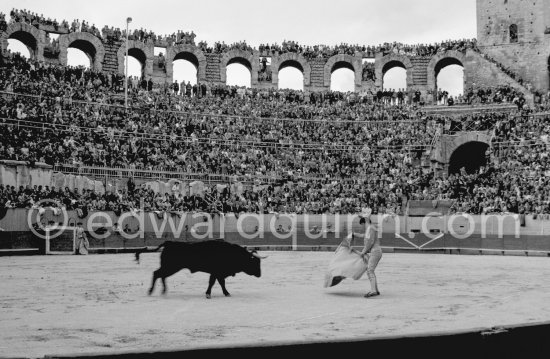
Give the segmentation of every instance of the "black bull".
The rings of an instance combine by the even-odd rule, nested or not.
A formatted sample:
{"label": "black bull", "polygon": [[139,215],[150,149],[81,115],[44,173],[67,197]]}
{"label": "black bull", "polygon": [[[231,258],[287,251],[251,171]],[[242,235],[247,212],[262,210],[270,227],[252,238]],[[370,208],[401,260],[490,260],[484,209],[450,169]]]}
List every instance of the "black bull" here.
{"label": "black bull", "polygon": [[161,278],[163,285],[163,294],[165,294],[167,289],[166,284],[166,278],[174,274],[183,269],[189,269],[191,273],[200,272],[210,273],[209,285],[206,294],[207,299],[211,297],[211,290],[217,279],[225,296],[231,296],[225,287],[225,279],[229,276],[234,276],[238,273],[243,272],[257,277],[261,277],[260,259],[265,258],[258,255],[256,251],[250,251],[241,246],[220,240],[210,240],[202,242],[187,243],[168,241],[165,242],[153,250],[142,249],[135,253],[136,260],[139,264],[139,257],[142,252],[155,252],[162,248],[164,248],[161,254],[161,265],[159,269],[154,272],[151,286],[148,293],[150,296],[154,290],[156,279]]}

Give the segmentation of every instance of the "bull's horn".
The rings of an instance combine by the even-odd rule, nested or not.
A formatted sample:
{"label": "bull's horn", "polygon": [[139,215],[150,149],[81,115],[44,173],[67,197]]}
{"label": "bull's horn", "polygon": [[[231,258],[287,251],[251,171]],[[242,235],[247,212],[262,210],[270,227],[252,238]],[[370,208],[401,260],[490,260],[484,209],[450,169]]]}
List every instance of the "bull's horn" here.
{"label": "bull's horn", "polygon": [[265,259],[269,257],[267,256],[262,256],[257,253],[258,252],[252,252],[254,253],[250,253],[255,257],[261,259]]}

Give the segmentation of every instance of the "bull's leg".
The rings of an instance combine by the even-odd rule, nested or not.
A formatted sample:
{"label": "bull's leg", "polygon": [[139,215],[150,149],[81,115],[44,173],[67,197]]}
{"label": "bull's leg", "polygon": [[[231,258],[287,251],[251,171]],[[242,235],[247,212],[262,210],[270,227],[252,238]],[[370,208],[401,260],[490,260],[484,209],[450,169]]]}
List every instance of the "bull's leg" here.
{"label": "bull's leg", "polygon": [[151,286],[148,292],[148,295],[151,295],[153,292],[155,285],[156,281],[159,277],[159,272],[160,274],[161,269],[157,269],[159,270],[154,271],[152,281]]}
{"label": "bull's leg", "polygon": [[228,296],[229,298],[230,294],[227,290],[225,286],[225,278],[221,277],[218,277],[217,279],[222,289],[223,293],[227,298]]}
{"label": "bull's leg", "polygon": [[172,267],[164,267],[163,270],[157,275],[162,279],[163,289],[162,293],[164,296],[167,292],[166,278],[171,276],[178,272],[181,268],[170,266]]}
{"label": "bull's leg", "polygon": [[166,278],[172,275],[178,271],[179,271],[179,268],[167,267],[162,267],[153,273],[153,281],[150,289],[149,290],[149,295],[151,295],[154,289],[155,284],[157,279],[159,278],[162,280],[163,288],[162,294],[166,294],[167,291]]}
{"label": "bull's leg", "polygon": [[211,298],[211,290],[214,284],[215,284],[216,278],[215,276],[211,274],[209,279],[209,283],[208,288],[206,292],[206,298],[209,299]]}
{"label": "bull's leg", "polygon": [[162,279],[163,289],[162,294],[165,295],[166,295],[167,290],[166,281],[166,276],[164,276],[160,279]]}

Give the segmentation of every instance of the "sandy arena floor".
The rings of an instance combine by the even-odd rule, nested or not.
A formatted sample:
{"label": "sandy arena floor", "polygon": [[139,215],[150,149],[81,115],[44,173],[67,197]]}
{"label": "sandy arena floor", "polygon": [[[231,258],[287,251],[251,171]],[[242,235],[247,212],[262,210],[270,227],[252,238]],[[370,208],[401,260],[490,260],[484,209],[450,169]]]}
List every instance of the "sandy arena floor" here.
{"label": "sandy arena floor", "polygon": [[183,271],[168,279],[168,295],[161,296],[159,282],[153,296],[146,296],[152,273],[159,265],[159,254],[143,254],[140,266],[135,263],[131,254],[108,255],[8,257],[0,258],[0,356],[40,357],[49,354],[88,353],[146,350],[164,350],[197,346],[243,343],[336,339],[455,330],[544,321],[550,321],[550,258],[408,254],[385,254],[377,270],[382,296],[372,299],[362,298],[369,287],[366,275],[359,281],[346,280],[337,286],[329,289],[323,289],[324,270],[332,254],[323,252],[269,252],[270,257],[263,262],[263,275],[260,279],[242,274],[227,279],[227,287],[233,296],[225,299],[218,284],[214,287],[212,300],[204,299],[208,275]]}

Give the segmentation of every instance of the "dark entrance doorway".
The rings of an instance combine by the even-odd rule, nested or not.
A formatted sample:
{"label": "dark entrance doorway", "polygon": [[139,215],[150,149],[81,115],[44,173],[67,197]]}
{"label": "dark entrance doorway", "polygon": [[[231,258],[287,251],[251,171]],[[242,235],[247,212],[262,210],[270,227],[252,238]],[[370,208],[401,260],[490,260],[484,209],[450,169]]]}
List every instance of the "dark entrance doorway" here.
{"label": "dark entrance doorway", "polygon": [[471,174],[477,172],[481,166],[485,166],[487,164],[486,151],[489,148],[488,144],[481,142],[469,142],[462,145],[455,150],[451,156],[449,164],[449,174],[459,173],[462,167],[465,169],[466,173]]}

